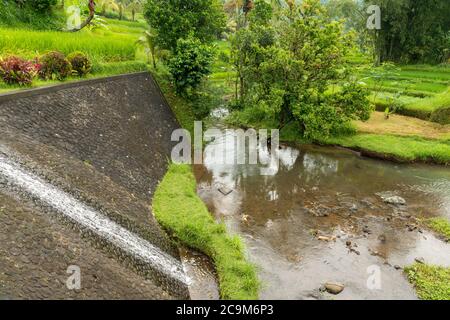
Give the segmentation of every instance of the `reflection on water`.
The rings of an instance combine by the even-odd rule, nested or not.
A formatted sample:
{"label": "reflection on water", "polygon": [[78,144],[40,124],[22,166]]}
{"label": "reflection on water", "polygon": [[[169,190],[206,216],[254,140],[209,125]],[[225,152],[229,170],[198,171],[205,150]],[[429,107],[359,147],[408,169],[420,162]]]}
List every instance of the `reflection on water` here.
{"label": "reflection on water", "polygon": [[[282,145],[278,152],[280,163],[272,175],[261,175],[261,165],[221,164],[206,155],[204,165],[195,167],[198,183],[198,193],[218,219],[224,220],[230,230],[239,234],[245,239],[251,259],[260,267],[260,276],[264,283],[264,288],[260,298],[315,299],[326,297],[319,289],[326,281],[336,281],[344,283],[346,288],[337,298],[341,299],[356,298],[378,299],[416,298],[414,292],[397,266],[404,266],[413,262],[416,257],[423,257],[426,262],[450,266],[450,246],[418,226],[415,218],[421,216],[450,216],[450,170],[444,167],[404,165],[361,158],[352,153],[336,149],[313,146],[303,146],[299,149]],[[367,284],[369,266],[378,265],[381,271],[382,286],[380,290],[369,290]],[[380,195],[398,195],[406,200],[407,206],[396,206],[384,203]],[[210,148],[226,148],[226,152],[233,152],[234,144],[212,143],[206,147],[205,154],[212,154]],[[227,195],[219,191],[224,186],[234,191]],[[267,149],[259,148],[259,157],[267,156]],[[318,234],[323,236],[331,241],[319,241]]]}

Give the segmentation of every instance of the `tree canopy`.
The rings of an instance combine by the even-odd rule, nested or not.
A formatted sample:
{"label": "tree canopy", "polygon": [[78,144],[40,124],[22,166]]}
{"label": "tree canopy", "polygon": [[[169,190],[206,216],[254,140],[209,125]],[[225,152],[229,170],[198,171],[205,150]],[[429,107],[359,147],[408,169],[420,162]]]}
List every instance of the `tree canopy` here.
{"label": "tree canopy", "polygon": [[449,53],[450,45],[450,1],[446,0],[365,0],[366,5],[373,4],[380,6],[382,21],[381,30],[377,31],[377,52],[381,61],[393,61],[405,63],[430,62],[432,63],[444,61]]}
{"label": "tree canopy", "polygon": [[155,29],[157,33],[157,39],[158,45],[162,48],[174,51],[177,45],[178,40],[186,37],[191,34],[196,38],[203,42],[210,42],[217,38],[217,35],[221,33],[225,24],[225,15],[221,4],[219,0],[148,0],[144,12],[145,17],[149,23],[151,28]]}
{"label": "tree canopy", "polygon": [[[249,15],[249,25],[238,32],[234,42],[234,59],[240,79],[240,103],[243,108],[250,109],[253,116],[275,119],[281,127],[294,121],[304,136],[310,138],[316,138],[330,135],[344,128],[354,119],[368,120],[371,109],[366,90],[351,80],[346,65],[345,56],[352,45],[352,33],[345,33],[343,23],[329,20],[324,8],[318,0],[305,0],[301,6],[294,5],[284,9],[278,15],[273,15],[271,6],[262,0],[256,1],[254,8]],[[339,82],[340,88],[333,90],[332,85]]]}

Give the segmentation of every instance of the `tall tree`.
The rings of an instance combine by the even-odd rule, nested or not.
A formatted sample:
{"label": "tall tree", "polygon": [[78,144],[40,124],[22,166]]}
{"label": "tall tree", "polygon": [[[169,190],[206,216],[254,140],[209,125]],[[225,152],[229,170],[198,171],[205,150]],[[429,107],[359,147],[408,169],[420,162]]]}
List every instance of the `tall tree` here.
{"label": "tall tree", "polygon": [[430,63],[441,62],[446,59],[446,52],[450,46],[450,1],[446,0],[365,0],[365,5],[375,4],[381,7],[381,30],[372,31],[376,38],[376,44],[375,48],[379,61],[392,61],[406,63],[428,62]]}
{"label": "tall tree", "polygon": [[[301,133],[308,138],[317,138],[331,135],[348,128],[350,121],[356,119],[365,120],[369,118],[372,108],[367,98],[368,92],[362,87],[351,79],[345,57],[351,48],[353,41],[352,35],[344,32],[344,27],[342,23],[330,20],[319,0],[304,0],[300,6],[293,3],[276,16],[276,29],[273,25],[273,11],[270,5],[263,0],[255,0],[255,7],[249,15],[249,26],[239,31],[233,44],[234,58],[241,84],[240,101],[241,107],[247,109],[253,118],[275,121],[281,129],[289,123],[296,123]],[[333,93],[329,90],[333,83],[340,83],[342,88]]]}
{"label": "tall tree", "polygon": [[144,10],[144,15],[151,27],[157,32],[157,36],[156,40],[159,47],[173,51],[175,50],[178,40],[186,37],[191,34],[203,42],[210,42],[214,40],[224,28],[225,24],[225,15],[220,1],[216,0],[148,0]]}

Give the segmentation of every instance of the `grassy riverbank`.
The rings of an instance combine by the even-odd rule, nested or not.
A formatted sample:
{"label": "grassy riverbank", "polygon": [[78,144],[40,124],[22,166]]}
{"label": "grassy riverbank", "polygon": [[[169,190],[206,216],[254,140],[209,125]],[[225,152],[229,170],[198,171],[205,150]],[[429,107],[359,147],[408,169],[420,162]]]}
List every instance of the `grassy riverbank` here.
{"label": "grassy riverbank", "polygon": [[[405,273],[407,276],[409,281],[413,284],[420,299],[425,300],[450,300],[450,268],[430,265],[420,263],[416,263],[411,266],[404,269]],[[423,220],[423,224],[445,240],[450,242],[450,222],[446,218],[440,217]]]}
{"label": "grassy riverbank", "polygon": [[380,134],[364,134],[360,133],[354,135],[330,138],[317,141],[320,144],[336,145],[346,147],[358,151],[362,151],[364,155],[382,159],[400,162],[419,162],[432,163],[446,165],[450,165],[450,142],[447,140],[432,140],[419,137],[409,137]]}
{"label": "grassy riverbank", "polygon": [[418,263],[416,263],[404,270],[409,280],[414,286],[420,299],[425,300],[450,300],[450,268],[446,268]]}
{"label": "grassy riverbank", "polygon": [[441,218],[437,217],[439,218],[434,218],[426,220],[425,223],[427,227],[428,227],[435,232],[448,241],[450,241],[450,221],[445,218]]}
{"label": "grassy riverbank", "polygon": [[168,172],[158,187],[153,200],[153,211],[160,224],[177,239],[185,245],[203,252],[212,258],[216,266],[219,279],[221,298],[226,299],[257,299],[259,284],[254,266],[246,261],[243,244],[239,238],[229,236],[224,225],[216,223],[203,202],[196,194],[196,183],[190,166],[171,164]]}
{"label": "grassy riverbank", "polygon": [[[450,165],[450,140],[446,129],[442,131],[438,130],[434,132],[438,137],[432,138],[428,135],[433,134],[432,130],[422,136],[416,132],[420,129],[416,126],[409,128],[406,126],[402,126],[397,130],[403,130],[403,133],[376,128],[370,133],[366,133],[355,124],[357,132],[344,135],[314,140],[307,140],[300,135],[295,125],[289,125],[282,129],[280,133],[281,142],[300,143],[298,144],[311,143],[326,145],[339,146],[362,152],[364,155],[385,160],[408,163],[419,162],[444,165]],[[233,117],[228,119],[229,124],[235,126],[241,126],[245,128],[274,128],[273,124],[266,122],[262,122],[241,121],[242,119]],[[439,126],[437,123],[432,126]],[[376,133],[378,129],[380,133]]]}

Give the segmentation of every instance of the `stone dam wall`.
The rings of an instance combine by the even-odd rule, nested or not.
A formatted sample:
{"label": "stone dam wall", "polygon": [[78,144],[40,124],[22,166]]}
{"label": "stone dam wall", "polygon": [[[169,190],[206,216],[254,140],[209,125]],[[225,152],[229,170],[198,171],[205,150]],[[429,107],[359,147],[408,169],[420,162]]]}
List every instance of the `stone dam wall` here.
{"label": "stone dam wall", "polygon": [[[151,200],[156,187],[166,171],[172,147],[171,134],[179,125],[152,76],[145,72],[79,82],[0,95],[0,163],[0,215],[0,298],[111,298],[115,299],[130,298],[185,298],[189,296],[186,282],[149,262],[153,250],[174,269],[181,268],[178,250],[157,223],[151,212]],[[71,265],[80,266],[83,281],[80,290],[68,290],[66,285],[67,269]],[[77,214],[94,213],[111,220],[112,230],[103,230],[90,217],[84,225],[77,222]],[[121,232],[129,231],[138,237],[137,242],[152,250],[141,254],[140,248],[129,248],[123,244]],[[38,179],[34,186],[48,184],[50,192],[34,191],[24,184],[29,179]],[[57,203],[50,199],[52,191],[62,200]],[[11,172],[23,172],[22,180],[18,180]]]}

